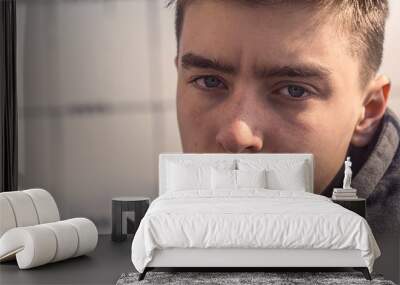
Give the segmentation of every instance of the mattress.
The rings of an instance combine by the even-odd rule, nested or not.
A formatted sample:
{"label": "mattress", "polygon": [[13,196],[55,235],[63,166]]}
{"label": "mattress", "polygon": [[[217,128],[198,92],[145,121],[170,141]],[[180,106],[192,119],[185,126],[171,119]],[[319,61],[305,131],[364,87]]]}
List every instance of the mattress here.
{"label": "mattress", "polygon": [[365,219],[358,215],[332,202],[329,198],[319,195],[306,192],[258,189],[242,189],[238,192],[227,189],[218,191],[194,190],[167,192],[154,200],[140,224],[132,243],[132,261],[136,269],[141,273],[152,259],[156,249],[183,248],[197,248],[201,249],[214,248],[281,249],[306,249],[359,250],[366,265],[371,272],[376,258],[380,256],[380,250]]}

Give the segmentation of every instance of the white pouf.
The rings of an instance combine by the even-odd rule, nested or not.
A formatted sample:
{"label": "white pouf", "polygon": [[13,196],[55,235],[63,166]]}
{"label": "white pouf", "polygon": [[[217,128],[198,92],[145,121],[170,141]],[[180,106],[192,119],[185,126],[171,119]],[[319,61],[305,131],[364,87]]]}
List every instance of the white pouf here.
{"label": "white pouf", "polygon": [[36,212],[35,207],[32,200],[29,195],[21,191],[15,191],[13,192],[6,192],[0,193],[1,196],[6,198],[10,204],[13,212],[17,227],[21,227],[35,225],[39,223],[38,216]]}
{"label": "white pouf", "polygon": [[17,226],[13,210],[10,203],[7,198],[4,197],[0,195],[0,215],[1,219],[0,226],[0,237],[7,231]]}
{"label": "white pouf", "polygon": [[78,256],[83,255],[95,249],[98,241],[98,234],[97,229],[94,223],[88,219],[84,218],[77,218],[61,221],[57,205],[50,193],[42,189],[28,189],[30,190],[5,192],[0,193],[0,262],[9,260],[16,259],[20,269],[26,269]]}
{"label": "white pouf", "polygon": [[96,247],[98,239],[98,233],[96,227],[90,220],[83,218],[75,218],[73,219],[26,227],[20,227],[14,228],[6,232],[0,239],[0,259],[8,260],[15,255],[20,269],[27,269],[45,264],[83,255],[91,251]]}
{"label": "white pouf", "polygon": [[28,194],[34,203],[35,208],[38,216],[39,224],[54,222],[60,220],[60,217],[58,209],[54,199],[50,194],[50,193],[45,190],[41,189],[28,189],[21,192]]}

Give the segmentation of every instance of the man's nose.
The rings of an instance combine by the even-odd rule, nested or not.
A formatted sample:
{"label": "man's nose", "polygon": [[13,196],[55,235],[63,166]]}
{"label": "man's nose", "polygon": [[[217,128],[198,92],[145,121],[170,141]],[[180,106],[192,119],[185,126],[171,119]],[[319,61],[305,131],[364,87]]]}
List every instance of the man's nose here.
{"label": "man's nose", "polygon": [[254,132],[249,124],[245,121],[241,119],[235,119],[228,124],[221,127],[216,137],[217,144],[221,146],[225,152],[235,153],[248,152],[260,152],[263,146],[263,142],[260,136]]}

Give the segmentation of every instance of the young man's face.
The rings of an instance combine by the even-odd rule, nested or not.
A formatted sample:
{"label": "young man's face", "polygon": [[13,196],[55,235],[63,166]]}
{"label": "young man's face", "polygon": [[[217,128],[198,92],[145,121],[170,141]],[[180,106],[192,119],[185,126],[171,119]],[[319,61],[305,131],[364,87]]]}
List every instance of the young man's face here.
{"label": "young man's face", "polygon": [[[250,152],[281,153],[313,153],[315,161],[315,189],[317,193],[323,190],[341,167],[362,109],[363,94],[360,85],[360,60],[350,54],[348,39],[336,30],[337,26],[333,21],[323,21],[316,25],[313,16],[315,12],[298,5],[272,7],[268,6],[248,6],[235,1],[207,1],[201,0],[188,5],[186,9],[177,62],[178,73],[177,112],[183,151],[197,153],[229,152],[233,153]],[[220,64],[218,69],[215,65],[216,61]]]}

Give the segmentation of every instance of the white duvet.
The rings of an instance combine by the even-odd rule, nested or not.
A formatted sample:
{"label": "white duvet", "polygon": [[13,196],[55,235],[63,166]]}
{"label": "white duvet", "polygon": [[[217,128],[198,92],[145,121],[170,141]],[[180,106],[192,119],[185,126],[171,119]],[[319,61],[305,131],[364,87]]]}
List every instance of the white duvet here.
{"label": "white duvet", "polygon": [[216,192],[200,191],[180,191],[167,193],[154,200],[141,222],[132,244],[132,261],[136,269],[141,273],[152,258],[154,249],[175,248],[272,248],[333,249],[359,249],[367,267],[371,273],[374,261],[381,254],[370,228],[365,219],[354,213],[334,203],[324,196],[298,191],[287,191],[251,189],[236,191],[220,191]]}

